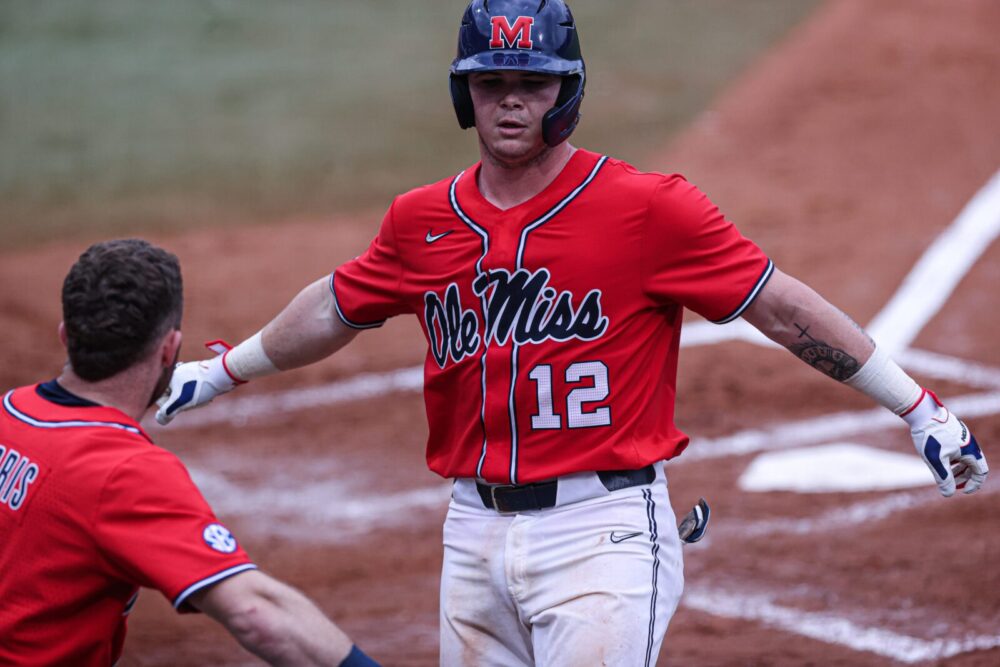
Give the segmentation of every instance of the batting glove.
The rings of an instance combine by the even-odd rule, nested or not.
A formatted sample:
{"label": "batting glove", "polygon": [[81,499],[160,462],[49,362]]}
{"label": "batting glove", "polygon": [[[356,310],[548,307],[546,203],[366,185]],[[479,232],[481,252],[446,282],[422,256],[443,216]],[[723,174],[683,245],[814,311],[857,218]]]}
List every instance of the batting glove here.
{"label": "batting glove", "polygon": [[704,498],[700,498],[699,502],[692,509],[682,520],[678,527],[678,533],[681,540],[686,543],[694,543],[700,540],[705,535],[710,517],[710,509],[708,504]]}
{"label": "batting glove", "polygon": [[204,405],[210,402],[217,396],[227,392],[245,382],[232,375],[226,366],[225,357],[232,346],[220,340],[207,342],[205,347],[218,354],[213,358],[195,362],[180,363],[176,367],[167,390],[157,402],[159,408],[155,415],[156,422],[165,426],[180,412]]}
{"label": "batting glove", "polygon": [[[926,394],[917,405],[926,409],[930,407],[929,416],[910,421],[911,435],[918,453],[930,469],[942,495],[946,497],[952,496],[957,488],[962,489],[966,495],[976,492],[985,481],[989,470],[986,460],[976,440],[966,425],[947,409],[932,392],[925,390]],[[921,406],[927,400],[934,401]]]}

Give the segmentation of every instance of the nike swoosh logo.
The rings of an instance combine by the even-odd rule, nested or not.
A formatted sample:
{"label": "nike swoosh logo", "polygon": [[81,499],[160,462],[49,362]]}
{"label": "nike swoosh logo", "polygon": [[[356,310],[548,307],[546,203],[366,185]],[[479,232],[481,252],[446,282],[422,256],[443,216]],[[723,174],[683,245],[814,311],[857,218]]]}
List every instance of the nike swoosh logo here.
{"label": "nike swoosh logo", "polygon": [[622,534],[612,531],[610,538],[611,542],[616,544],[643,534],[640,530],[640,532],[626,533]]}
{"label": "nike swoosh logo", "polygon": [[450,234],[455,230],[450,230],[436,235],[432,235],[431,230],[428,230],[425,240],[427,244],[433,243]]}

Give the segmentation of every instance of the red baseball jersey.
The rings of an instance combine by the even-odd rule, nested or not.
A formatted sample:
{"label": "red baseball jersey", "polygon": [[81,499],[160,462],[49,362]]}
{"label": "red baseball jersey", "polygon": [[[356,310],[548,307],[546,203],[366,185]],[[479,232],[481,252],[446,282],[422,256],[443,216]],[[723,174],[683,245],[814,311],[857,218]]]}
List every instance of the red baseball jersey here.
{"label": "red baseball jersey", "polygon": [[337,269],[329,280],[340,318],[352,328],[370,328],[397,314],[414,313],[420,318],[429,346],[425,367],[425,400],[430,429],[427,457],[430,468],[445,477],[478,477],[496,483],[527,483],[578,471],[632,469],[678,455],[688,439],[674,424],[675,381],[683,307],[720,324],[734,319],[749,305],[772,274],[773,265],[758,247],[742,236],[706,196],[680,176],[644,173],[623,162],[578,149],[558,177],[539,195],[508,210],[499,210],[482,196],[477,186],[478,164],[450,179],[409,192],[395,199],[367,252]]}
{"label": "red baseball jersey", "polygon": [[70,394],[54,381],[7,392],[0,412],[0,664],[110,666],[121,656],[127,616],[142,586],[158,589],[181,611],[190,595],[227,577],[255,567],[228,530],[221,525],[193,483],[182,463],[175,456],[153,444],[137,423],[116,409],[100,406]]}

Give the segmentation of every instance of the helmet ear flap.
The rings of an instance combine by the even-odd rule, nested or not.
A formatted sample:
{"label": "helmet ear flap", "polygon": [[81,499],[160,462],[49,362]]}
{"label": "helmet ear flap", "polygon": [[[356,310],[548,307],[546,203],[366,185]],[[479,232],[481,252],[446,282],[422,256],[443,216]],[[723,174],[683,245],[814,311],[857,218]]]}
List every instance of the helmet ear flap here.
{"label": "helmet ear flap", "polygon": [[450,92],[458,123],[463,130],[475,126],[475,115],[467,75],[456,75],[452,74],[450,77]]}
{"label": "helmet ear flap", "polygon": [[579,74],[564,78],[555,106],[547,112],[543,118],[542,125],[543,139],[548,146],[555,146],[566,140],[576,127],[580,117],[579,111],[584,93],[585,75]]}

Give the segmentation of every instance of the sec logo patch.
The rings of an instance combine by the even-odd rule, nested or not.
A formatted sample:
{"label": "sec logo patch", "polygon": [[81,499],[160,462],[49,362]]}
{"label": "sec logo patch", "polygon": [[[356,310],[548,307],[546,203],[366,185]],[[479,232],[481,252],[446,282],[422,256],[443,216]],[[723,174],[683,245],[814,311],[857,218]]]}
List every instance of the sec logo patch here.
{"label": "sec logo patch", "polygon": [[222,553],[233,553],[237,547],[237,541],[230,531],[220,524],[214,523],[205,527],[203,534],[203,538],[206,544],[213,549]]}

